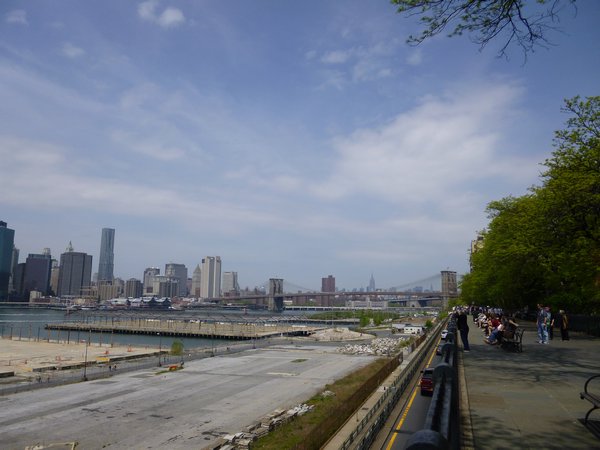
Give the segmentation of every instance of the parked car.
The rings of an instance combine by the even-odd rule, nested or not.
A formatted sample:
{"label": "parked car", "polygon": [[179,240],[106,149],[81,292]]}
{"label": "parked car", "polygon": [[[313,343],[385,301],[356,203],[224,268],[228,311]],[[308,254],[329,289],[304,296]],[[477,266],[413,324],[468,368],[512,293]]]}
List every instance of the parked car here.
{"label": "parked car", "polygon": [[441,338],[442,340],[446,340],[447,338],[448,330],[444,329],[446,330],[442,330],[441,334]]}
{"label": "parked car", "polygon": [[425,368],[422,372],[420,383],[420,387],[421,395],[432,395],[434,389],[433,374],[434,368],[430,367],[431,368]]}

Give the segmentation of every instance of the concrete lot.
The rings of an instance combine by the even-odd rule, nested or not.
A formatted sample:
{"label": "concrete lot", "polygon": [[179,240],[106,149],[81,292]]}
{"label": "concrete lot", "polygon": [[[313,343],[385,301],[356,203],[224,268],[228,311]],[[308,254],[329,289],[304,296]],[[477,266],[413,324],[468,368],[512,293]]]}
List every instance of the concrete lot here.
{"label": "concrete lot", "polygon": [[[0,373],[10,371],[23,380],[35,378],[41,372],[51,375],[54,370],[59,370],[69,367],[82,367],[86,359],[86,344],[81,342],[61,343],[41,341],[18,340],[2,339],[0,343]],[[156,354],[159,348],[152,348],[124,346],[117,346],[93,344],[87,347],[87,360],[89,364],[99,361],[107,362]],[[15,380],[5,380],[13,382]]]}
{"label": "concrete lot", "polygon": [[335,352],[335,347],[306,344],[300,346],[288,345],[248,351],[243,353],[187,362],[183,370],[175,372],[160,372],[153,370],[120,374],[109,379],[80,383],[0,397],[0,433],[3,449],[22,449],[29,445],[78,441],[80,448],[87,449],[113,448],[144,449],[200,449],[215,441],[222,435],[236,433],[277,408],[288,408],[304,401],[324,388],[326,384],[373,360],[373,357],[343,355]]}

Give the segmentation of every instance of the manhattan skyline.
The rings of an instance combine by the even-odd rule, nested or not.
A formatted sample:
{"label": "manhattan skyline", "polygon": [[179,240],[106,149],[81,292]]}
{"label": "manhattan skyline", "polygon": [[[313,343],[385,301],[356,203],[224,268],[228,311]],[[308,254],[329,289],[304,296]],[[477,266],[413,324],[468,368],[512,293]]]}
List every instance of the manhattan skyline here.
{"label": "manhattan skyline", "polygon": [[0,215],[15,231],[15,244],[24,256],[49,247],[56,258],[71,240],[76,250],[92,254],[97,265],[101,228],[115,228],[114,276],[140,279],[145,268],[173,263],[185,264],[190,273],[206,255],[221,255],[224,271],[238,271],[240,286],[256,286],[275,276],[318,291],[321,278],[333,273],[339,287],[361,287],[374,272],[378,287],[402,285],[449,269],[461,274],[467,272],[470,242],[487,223],[486,204],[510,195],[519,196],[539,182],[540,164],[551,155],[553,132],[564,127],[563,98],[598,95],[600,66],[598,57],[600,2],[577,1],[577,10],[565,6],[547,47],[538,49],[525,60],[518,49],[509,49],[509,59],[497,58],[498,42],[481,50],[466,37],[437,37],[415,48],[404,41],[417,30],[415,21],[398,15],[388,0],[371,2],[185,3],[166,1],[123,2],[112,0],[100,3],[10,1],[0,9],[0,176],[3,181]]}

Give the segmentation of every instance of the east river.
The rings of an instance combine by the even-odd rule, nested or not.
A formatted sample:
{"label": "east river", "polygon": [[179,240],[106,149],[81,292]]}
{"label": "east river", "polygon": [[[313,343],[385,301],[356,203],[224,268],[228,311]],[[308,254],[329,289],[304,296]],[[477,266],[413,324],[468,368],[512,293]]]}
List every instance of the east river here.
{"label": "east river", "polygon": [[103,333],[71,332],[44,329],[47,324],[75,321],[85,321],[87,317],[111,316],[116,314],[140,317],[156,317],[173,319],[206,320],[244,320],[245,316],[254,321],[259,317],[271,318],[282,317],[281,314],[275,315],[266,311],[254,312],[248,312],[214,309],[207,311],[129,311],[78,311],[68,314],[65,310],[34,308],[0,307],[0,335],[4,338],[59,341],[64,342],[75,342],[88,339],[93,343],[157,347],[161,345],[169,348],[172,342],[176,340],[182,341],[185,348],[210,347],[215,344],[214,340],[202,338],[186,338],[133,334]]}

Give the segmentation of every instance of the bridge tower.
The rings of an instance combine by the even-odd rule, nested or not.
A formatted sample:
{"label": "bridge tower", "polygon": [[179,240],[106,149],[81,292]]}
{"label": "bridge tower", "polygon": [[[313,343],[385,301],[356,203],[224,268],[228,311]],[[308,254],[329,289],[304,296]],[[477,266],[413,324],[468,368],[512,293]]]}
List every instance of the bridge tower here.
{"label": "bridge tower", "polygon": [[269,281],[269,289],[268,306],[270,311],[280,312],[283,311],[283,279],[271,278]]}
{"label": "bridge tower", "polygon": [[441,271],[441,278],[442,300],[442,306],[446,309],[448,305],[450,299],[454,299],[458,297],[457,282],[457,277],[455,271]]}

